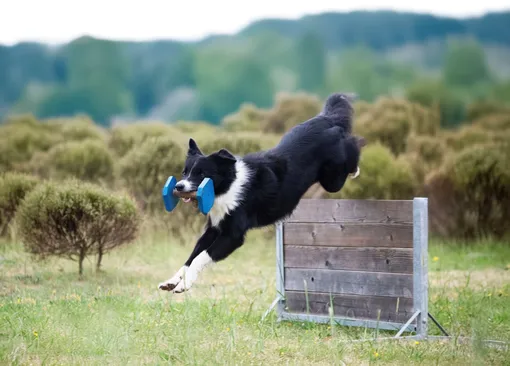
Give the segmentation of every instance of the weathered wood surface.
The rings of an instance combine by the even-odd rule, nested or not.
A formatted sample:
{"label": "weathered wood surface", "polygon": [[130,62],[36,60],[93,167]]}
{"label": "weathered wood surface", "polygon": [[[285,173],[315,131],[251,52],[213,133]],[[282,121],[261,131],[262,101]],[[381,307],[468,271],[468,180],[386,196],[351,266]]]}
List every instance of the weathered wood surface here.
{"label": "weathered wood surface", "polygon": [[389,223],[412,224],[413,216],[413,202],[410,200],[401,201],[395,200],[347,200],[325,199],[303,199],[290,217],[285,221],[290,222],[336,222],[345,223],[349,222],[362,223]]}
{"label": "weathered wood surface", "polygon": [[379,247],[402,248],[413,248],[413,225],[372,224],[312,223],[285,223],[284,228],[284,244],[298,245],[332,246],[355,247]]}
{"label": "weathered wood surface", "polygon": [[297,246],[285,245],[284,249],[285,267],[317,269],[346,270],[397,273],[402,273],[413,274],[413,249],[367,248],[329,247]]}
{"label": "weathered wood surface", "polygon": [[[379,321],[397,322],[401,322],[405,323],[413,314],[413,300],[408,298],[370,296],[344,295],[332,294],[330,299],[330,293],[308,292],[308,304],[309,314],[324,315],[329,315],[328,309],[332,300],[333,306],[333,316],[338,317],[345,317],[357,319],[363,319],[378,320],[379,310],[380,312]],[[307,314],[307,304],[305,292],[287,291],[285,295],[285,303],[288,312],[299,313]]]}
{"label": "weathered wood surface", "polygon": [[298,291],[305,291],[305,287],[304,280],[307,284],[307,291],[355,295],[378,296],[401,297],[411,298],[413,291],[413,276],[408,274],[402,274],[375,272],[363,272],[319,269],[293,268],[284,268],[284,282],[285,290]]}

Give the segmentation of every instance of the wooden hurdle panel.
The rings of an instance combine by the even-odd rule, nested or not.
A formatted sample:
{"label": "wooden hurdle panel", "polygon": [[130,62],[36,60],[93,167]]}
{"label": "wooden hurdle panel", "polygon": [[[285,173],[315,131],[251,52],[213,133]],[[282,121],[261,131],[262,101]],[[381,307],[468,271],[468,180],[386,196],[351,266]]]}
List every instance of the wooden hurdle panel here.
{"label": "wooden hurdle panel", "polygon": [[405,331],[416,331],[418,335],[426,335],[428,307],[427,251],[428,231],[427,198],[416,198],[412,200],[359,200],[303,199],[290,218],[277,226],[276,238],[277,252],[277,289],[279,296],[275,301],[279,320],[292,320],[322,322],[334,321],[338,324],[392,330],[399,330],[398,336]]}

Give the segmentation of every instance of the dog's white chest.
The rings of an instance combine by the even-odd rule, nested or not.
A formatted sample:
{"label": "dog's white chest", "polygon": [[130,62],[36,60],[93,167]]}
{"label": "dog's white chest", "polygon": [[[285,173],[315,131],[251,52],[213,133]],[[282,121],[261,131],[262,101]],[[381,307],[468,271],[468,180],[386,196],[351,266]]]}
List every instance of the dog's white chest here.
{"label": "dog's white chest", "polygon": [[212,226],[218,226],[225,217],[227,215],[237,207],[241,203],[243,194],[243,189],[249,178],[250,173],[247,167],[241,159],[236,162],[236,178],[227,192],[224,194],[215,198],[214,204],[209,214]]}

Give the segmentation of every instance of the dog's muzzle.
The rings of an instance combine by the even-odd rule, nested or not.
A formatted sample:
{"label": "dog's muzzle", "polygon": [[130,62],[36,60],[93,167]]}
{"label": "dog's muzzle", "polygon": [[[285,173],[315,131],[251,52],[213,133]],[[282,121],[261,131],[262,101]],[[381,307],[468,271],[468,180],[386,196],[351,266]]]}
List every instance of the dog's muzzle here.
{"label": "dog's muzzle", "polygon": [[360,169],[358,166],[357,169],[355,173],[353,173],[349,174],[351,179],[353,179],[357,178],[360,174]]}

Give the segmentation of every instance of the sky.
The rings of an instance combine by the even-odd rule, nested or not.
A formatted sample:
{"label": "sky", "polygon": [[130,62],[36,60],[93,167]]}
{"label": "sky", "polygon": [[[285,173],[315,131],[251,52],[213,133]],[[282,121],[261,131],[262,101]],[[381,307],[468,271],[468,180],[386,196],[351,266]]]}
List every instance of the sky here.
{"label": "sky", "polygon": [[419,3],[408,0],[389,0],[385,1],[367,0],[346,1],[338,0],[257,0],[253,1],[227,0],[123,0],[1,0],[0,5],[0,44],[11,45],[21,41],[35,41],[53,44],[63,43],[84,35],[117,40],[149,40],[160,39],[197,40],[212,34],[232,34],[254,21],[266,18],[280,18],[295,19],[305,15],[333,11],[342,12],[356,10],[389,10],[419,12],[445,16],[457,17],[478,16],[490,11],[510,10],[510,2],[506,0],[491,0],[464,2],[459,6],[453,6],[454,1],[438,0],[423,1]]}

